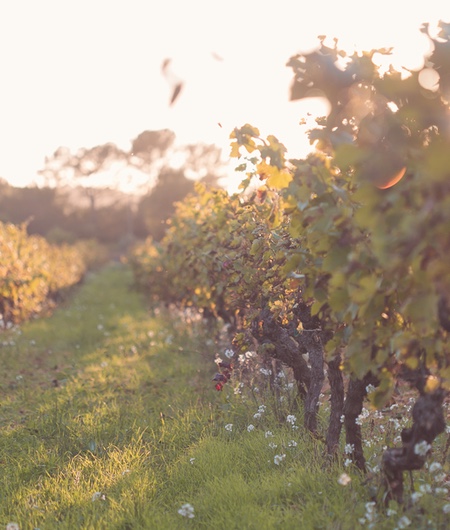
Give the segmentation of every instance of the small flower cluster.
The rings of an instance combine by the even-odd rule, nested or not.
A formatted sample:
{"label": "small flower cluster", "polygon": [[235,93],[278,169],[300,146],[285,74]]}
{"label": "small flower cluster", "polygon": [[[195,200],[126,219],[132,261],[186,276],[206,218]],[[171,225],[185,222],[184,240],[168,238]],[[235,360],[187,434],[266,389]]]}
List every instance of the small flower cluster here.
{"label": "small flower cluster", "polygon": [[355,422],[357,425],[361,425],[363,424],[363,420],[367,418],[368,417],[370,413],[369,412],[366,408],[363,408],[361,414],[356,418]]}
{"label": "small flower cluster", "polygon": [[250,351],[248,351],[243,354],[241,354],[238,356],[238,360],[241,365],[248,365],[249,361],[250,363],[252,359],[256,357],[256,352]]}
{"label": "small flower cluster", "polygon": [[287,454],[279,454],[274,456],[274,464],[276,465],[280,465],[281,462],[285,459],[286,455]]}
{"label": "small flower cluster", "polygon": [[266,410],[266,406],[265,405],[261,405],[258,407],[258,411],[252,416],[256,419],[260,419]]}
{"label": "small flower cluster", "polygon": [[422,456],[426,456],[431,449],[431,445],[429,444],[426,441],[422,441],[414,445],[414,453],[417,455]]}
{"label": "small flower cluster", "polygon": [[376,504],[375,502],[366,502],[365,505],[365,513],[364,517],[359,518],[359,523],[363,525],[366,523],[370,523],[373,528],[373,522],[374,524],[377,518],[377,513],[375,508]]}
{"label": "small flower cluster", "polygon": [[180,509],[178,509],[178,513],[184,517],[190,518],[194,518],[195,517],[194,512],[194,508],[191,504],[187,503],[186,503],[182,505]]}
{"label": "small flower cluster", "polygon": [[351,477],[346,473],[342,473],[338,479],[338,484],[342,485],[343,486],[347,486],[351,481]]}
{"label": "small flower cluster", "polygon": [[106,500],[106,496],[104,493],[100,492],[95,492],[92,496],[92,502],[94,502],[98,500]]}
{"label": "small flower cluster", "polygon": [[286,420],[287,423],[290,424],[293,430],[297,430],[299,428],[296,424],[297,419],[295,415],[287,415]]}

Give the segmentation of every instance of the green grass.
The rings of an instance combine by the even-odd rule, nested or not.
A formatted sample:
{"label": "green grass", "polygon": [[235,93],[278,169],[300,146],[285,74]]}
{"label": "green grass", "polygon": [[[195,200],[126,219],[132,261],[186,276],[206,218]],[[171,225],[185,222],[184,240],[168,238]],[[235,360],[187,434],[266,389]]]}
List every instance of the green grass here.
{"label": "green grass", "polygon": [[[232,394],[230,385],[220,394],[213,389],[214,353],[219,350],[212,340],[213,330],[204,329],[200,323],[189,323],[161,309],[149,312],[139,294],[130,289],[131,279],[128,269],[113,265],[89,277],[73,298],[48,318],[39,319],[0,335],[0,529],[10,522],[18,523],[21,529],[185,529],[341,529],[368,528],[369,521],[362,525],[357,520],[365,515],[369,494],[356,472],[345,469],[354,479],[346,488],[336,482],[344,469],[342,462],[324,465],[321,446],[300,429],[294,431],[288,423],[276,420],[269,407],[259,420],[252,417],[264,399],[264,392],[248,397]],[[416,508],[407,513],[413,528],[446,528],[443,510],[424,496],[425,516]],[[380,515],[375,528],[394,528],[402,512],[392,517]],[[185,502],[195,507],[192,520],[177,513]],[[273,461],[276,454],[287,455],[277,466]],[[248,433],[247,425],[254,424],[256,429]],[[227,423],[233,423],[232,431],[224,429]],[[265,437],[268,430],[273,431],[273,437]]]}

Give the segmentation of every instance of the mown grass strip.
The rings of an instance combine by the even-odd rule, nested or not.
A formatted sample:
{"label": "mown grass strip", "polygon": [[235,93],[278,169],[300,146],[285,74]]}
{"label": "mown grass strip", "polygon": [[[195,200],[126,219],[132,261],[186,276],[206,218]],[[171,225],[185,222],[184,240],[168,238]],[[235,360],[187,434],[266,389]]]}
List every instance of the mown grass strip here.
{"label": "mown grass strip", "polygon": [[[0,458],[2,469],[0,492],[0,525],[15,520],[24,528],[120,528],[126,520],[135,525],[153,498],[157,486],[163,484],[167,462],[179,458],[179,454],[210,425],[201,418],[201,409],[189,411],[190,403],[197,403],[203,392],[199,376],[202,367],[193,348],[196,341],[189,337],[190,350],[185,348],[188,338],[183,330],[163,316],[151,316],[137,293],[130,290],[131,277],[122,267],[113,267],[91,277],[67,306],[59,309],[52,317],[28,323],[18,331],[2,334],[0,378],[1,405]],[[95,492],[100,492],[99,502],[91,501]],[[176,422],[178,427],[174,432],[167,426]]]}

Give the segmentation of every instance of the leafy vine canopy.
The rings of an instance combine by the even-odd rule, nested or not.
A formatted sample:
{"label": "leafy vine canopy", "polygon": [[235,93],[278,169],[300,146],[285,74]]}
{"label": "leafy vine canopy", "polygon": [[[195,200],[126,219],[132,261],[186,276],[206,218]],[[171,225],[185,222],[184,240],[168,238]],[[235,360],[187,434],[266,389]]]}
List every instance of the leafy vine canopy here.
{"label": "leafy vine canopy", "polygon": [[395,372],[400,369],[413,370],[423,367],[430,371],[429,387],[442,384],[448,388],[450,375],[447,331],[443,323],[448,316],[450,299],[450,129],[450,24],[440,22],[438,35],[432,36],[426,24],[421,28],[430,40],[430,52],[421,70],[400,72],[391,67],[384,71],[376,64],[377,54],[389,55],[392,50],[384,49],[348,55],[335,44],[332,48],[322,40],[318,49],[310,53],[292,56],[287,64],[293,71],[291,100],[324,96],[330,103],[330,115],[317,119],[317,126],[308,132],[315,151],[302,160],[287,159],[285,146],[274,136],[262,138],[257,128],[248,124],[231,132],[231,155],[242,159],[238,169],[246,173],[242,188],[246,188],[256,176],[261,181],[258,196],[270,199],[272,205],[267,214],[274,230],[283,225],[297,244],[286,249],[285,273],[304,277],[303,295],[313,302],[312,311],[334,327],[335,335],[326,347],[331,352],[340,345],[346,344],[345,368],[360,378],[370,370],[380,377],[381,385],[373,397],[376,405],[385,402],[392,390]]}

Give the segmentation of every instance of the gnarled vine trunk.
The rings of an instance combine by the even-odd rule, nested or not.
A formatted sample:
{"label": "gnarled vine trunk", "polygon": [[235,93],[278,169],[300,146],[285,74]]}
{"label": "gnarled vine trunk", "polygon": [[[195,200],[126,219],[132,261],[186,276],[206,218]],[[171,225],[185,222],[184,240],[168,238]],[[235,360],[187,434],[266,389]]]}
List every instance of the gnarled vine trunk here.
{"label": "gnarled vine trunk", "polygon": [[[306,428],[315,435],[317,434],[317,416],[319,399],[325,377],[324,372],[324,350],[322,340],[322,331],[318,329],[305,329],[292,336],[289,330],[277,323],[269,309],[262,311],[252,327],[252,334],[261,344],[270,343],[273,347],[270,355],[293,369],[294,376],[300,394],[304,399],[305,418],[304,423]],[[307,353],[309,357],[309,366],[304,357]]]}
{"label": "gnarled vine trunk", "polygon": [[402,448],[388,448],[384,453],[382,459],[382,467],[384,474],[384,483],[387,493],[385,500],[386,504],[392,499],[402,504],[404,491],[403,472],[417,470],[425,465],[426,455],[435,438],[445,430],[445,422],[442,405],[445,393],[441,388],[431,394],[424,393],[419,396],[412,410],[413,426],[401,432]]}
{"label": "gnarled vine trunk", "polygon": [[330,412],[328,428],[326,438],[327,454],[330,456],[334,456],[338,451],[342,426],[341,417],[343,413],[344,401],[344,385],[341,367],[341,353],[338,351],[332,360],[328,362],[328,378],[330,385]]}
{"label": "gnarled vine trunk", "polygon": [[366,389],[367,385],[377,383],[376,378],[370,372],[361,379],[350,379],[343,410],[344,416],[344,422],[346,433],[346,444],[352,445],[352,456],[353,462],[361,471],[366,472],[366,466],[362,443],[361,425],[357,418],[361,414],[363,406],[363,401],[367,393]]}
{"label": "gnarled vine trunk", "polygon": [[287,366],[293,369],[294,377],[296,381],[299,394],[305,399],[311,382],[311,371],[302,354],[307,351],[300,351],[299,344],[290,335],[288,331],[276,322],[269,310],[262,310],[258,319],[252,324],[252,334],[257,341],[261,344],[271,344],[274,348],[268,353],[274,358],[280,361]]}

